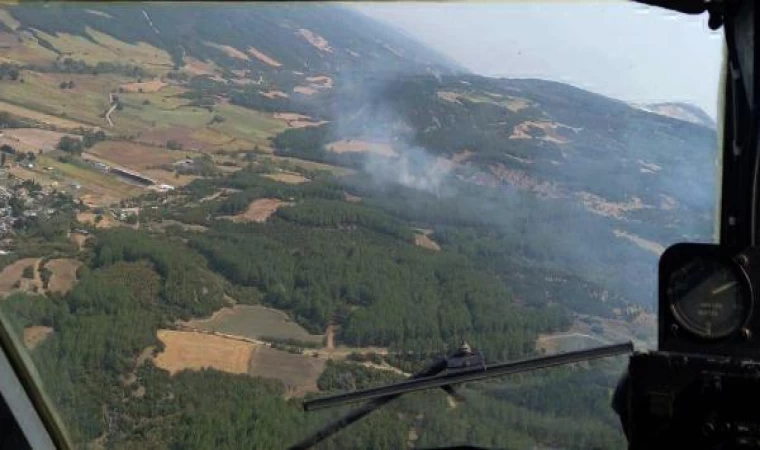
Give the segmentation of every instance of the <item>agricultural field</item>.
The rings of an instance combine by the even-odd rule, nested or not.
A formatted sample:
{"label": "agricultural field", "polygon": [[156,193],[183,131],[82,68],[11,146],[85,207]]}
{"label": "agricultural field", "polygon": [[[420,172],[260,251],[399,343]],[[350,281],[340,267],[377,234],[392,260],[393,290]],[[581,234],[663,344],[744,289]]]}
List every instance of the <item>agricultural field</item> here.
{"label": "agricultural field", "polygon": [[273,156],[265,156],[264,159],[268,159],[276,164],[289,164],[308,171],[324,171],[332,174],[336,176],[350,175],[356,172],[352,169],[346,168],[323,163],[308,161],[290,157],[277,156],[271,155]]}
{"label": "agricultural field", "polygon": [[173,374],[185,369],[194,369],[211,368],[230,373],[244,374],[248,373],[250,360],[253,353],[259,350],[255,344],[247,342],[208,334],[168,330],[157,330],[158,339],[165,345],[165,349],[154,358],[154,363],[159,367],[168,371]]}
{"label": "agricultural field", "polygon": [[39,31],[35,31],[39,37],[44,39],[60,51],[65,51],[72,59],[81,60],[93,65],[99,62],[110,62],[143,66],[157,73],[168,72],[173,66],[170,55],[163,50],[142,42],[135,44],[126,43],[101,32],[89,28],[86,30],[90,38],[62,33],[52,35]]}
{"label": "agricultural field", "polygon": [[292,339],[320,344],[323,340],[323,335],[311,335],[303,328],[287,316],[284,312],[258,305],[237,305],[231,308],[226,307],[216,312],[211,318],[194,320],[183,324],[189,327],[199,329],[241,336],[253,339],[259,339],[266,337],[281,339]]}
{"label": "agricultural field", "polygon": [[139,171],[143,169],[151,168],[166,164],[170,164],[183,159],[194,156],[184,151],[173,151],[163,148],[125,141],[103,141],[98,143],[88,150],[87,155],[94,155],[100,160],[106,162],[110,162],[123,167]]}
{"label": "agricultural field", "polygon": [[[108,124],[102,116],[109,106],[109,93],[128,80],[127,78],[110,74],[89,75],[77,74],[41,73],[29,71],[22,71],[21,76],[25,83],[3,81],[0,91],[0,99],[12,104],[23,105],[24,108],[84,123],[91,127],[104,127]],[[75,84],[73,88],[60,89],[60,83],[71,81]]]}
{"label": "agricultural field", "polygon": [[[33,34],[28,31],[23,31],[17,34],[7,33],[3,32],[0,41],[0,62],[6,62],[20,64],[42,64],[49,63],[55,60],[58,56],[55,52],[40,45],[38,40]],[[6,10],[0,11],[0,23],[4,24],[10,29],[15,30],[18,24],[10,15]]]}
{"label": "agricultural field", "polygon": [[75,137],[79,137],[72,134],[34,128],[21,128],[13,129],[3,129],[0,133],[0,145],[9,145],[14,148],[17,152],[31,152],[36,154],[40,151],[47,152],[54,151],[62,136]]}
{"label": "agricultural field", "polygon": [[271,114],[253,110],[229,104],[223,104],[215,107],[216,114],[224,118],[223,122],[214,124],[208,127],[211,129],[222,133],[226,135],[252,143],[249,149],[254,145],[268,148],[270,144],[268,139],[282,132],[287,128],[287,124],[274,118]]}
{"label": "agricultural field", "polygon": [[62,118],[52,115],[33,110],[11,103],[0,101],[0,112],[6,112],[18,117],[31,120],[38,123],[53,126],[60,129],[65,129],[69,130],[74,129],[78,129],[84,127],[89,127],[86,124]]}

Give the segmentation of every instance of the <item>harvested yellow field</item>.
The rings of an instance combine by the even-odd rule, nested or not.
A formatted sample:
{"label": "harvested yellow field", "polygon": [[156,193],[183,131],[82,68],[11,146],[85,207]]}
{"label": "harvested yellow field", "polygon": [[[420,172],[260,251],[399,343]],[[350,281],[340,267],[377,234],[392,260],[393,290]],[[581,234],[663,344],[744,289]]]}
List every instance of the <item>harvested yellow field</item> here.
{"label": "harvested yellow field", "polygon": [[263,176],[270,179],[281,182],[289,184],[300,184],[311,181],[309,179],[299,174],[290,172],[281,172],[283,173],[268,174],[264,174]]}
{"label": "harvested yellow field", "polygon": [[396,156],[397,154],[396,150],[390,145],[386,143],[347,139],[342,140],[331,143],[326,146],[327,150],[337,153],[373,153],[384,156]]}
{"label": "harvested yellow field", "polygon": [[23,341],[24,345],[27,349],[31,350],[38,346],[42,342],[51,334],[54,332],[53,328],[45,326],[32,326],[24,328],[23,333]]}
{"label": "harvested yellow field", "polygon": [[250,46],[248,50],[250,54],[266,64],[267,64],[273,67],[280,67],[282,64],[277,61],[269,56],[260,51],[254,47]]}
{"label": "harvested yellow field", "polygon": [[65,293],[71,290],[76,281],[76,274],[77,270],[82,264],[79,260],[64,258],[62,259],[54,259],[49,261],[45,264],[45,268],[49,269],[52,273],[48,286],[48,292],[54,292]]}
{"label": "harvested yellow field", "polygon": [[173,374],[186,369],[196,370],[204,368],[210,368],[230,373],[245,374],[249,372],[249,363],[256,350],[256,344],[202,333],[167,330],[157,330],[158,338],[165,344],[165,349],[154,358],[154,363],[159,367],[168,371]]}

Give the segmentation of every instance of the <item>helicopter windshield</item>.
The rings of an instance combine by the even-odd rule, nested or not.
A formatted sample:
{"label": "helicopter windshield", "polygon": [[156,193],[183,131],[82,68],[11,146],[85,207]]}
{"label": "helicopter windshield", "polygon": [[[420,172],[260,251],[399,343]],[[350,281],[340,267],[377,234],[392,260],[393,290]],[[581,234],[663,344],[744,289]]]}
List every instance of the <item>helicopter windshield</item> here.
{"label": "helicopter windshield", "polygon": [[[347,409],[303,412],[304,400],[400,381],[459,348],[452,371],[632,340],[638,349],[655,347],[657,259],[667,246],[680,241],[716,242],[719,186],[719,100],[723,37],[701,16],[686,16],[632,3],[377,4],[27,3],[0,7],[0,314],[75,448],[280,449],[302,440]],[[459,444],[505,448],[625,448],[625,438],[609,403],[625,361],[609,359],[464,385],[454,393],[438,389],[405,395],[319,444],[319,448],[421,448]]]}

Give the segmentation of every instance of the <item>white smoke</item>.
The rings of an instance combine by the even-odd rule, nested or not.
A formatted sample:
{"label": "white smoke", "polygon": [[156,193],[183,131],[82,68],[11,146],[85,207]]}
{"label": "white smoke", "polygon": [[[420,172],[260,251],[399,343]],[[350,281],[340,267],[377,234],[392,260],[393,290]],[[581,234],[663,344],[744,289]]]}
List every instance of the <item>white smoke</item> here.
{"label": "white smoke", "polygon": [[448,160],[432,156],[423,148],[403,145],[399,148],[398,144],[394,146],[399,155],[392,157],[370,154],[365,157],[363,164],[363,168],[373,179],[376,184],[384,184],[393,183],[439,196],[449,195],[453,194],[446,181],[454,166]]}

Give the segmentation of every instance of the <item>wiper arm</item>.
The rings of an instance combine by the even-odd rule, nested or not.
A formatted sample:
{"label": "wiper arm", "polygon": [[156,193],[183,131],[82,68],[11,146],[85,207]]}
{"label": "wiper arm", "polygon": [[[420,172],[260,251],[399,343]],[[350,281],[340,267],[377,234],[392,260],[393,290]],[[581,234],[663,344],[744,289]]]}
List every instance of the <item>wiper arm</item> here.
{"label": "wiper arm", "polygon": [[465,382],[476,381],[557,366],[632,353],[634,345],[629,342],[541,357],[527,359],[488,366],[483,365],[459,369],[455,371],[436,375],[447,368],[447,359],[440,361],[403,382],[305,401],[303,406],[306,412],[365,400],[372,400],[371,402],[350,412],[340,419],[329,424],[310,437],[292,447],[293,450],[309,448],[389,402],[405,393],[433,388],[442,388],[449,392],[453,390],[452,386]]}

